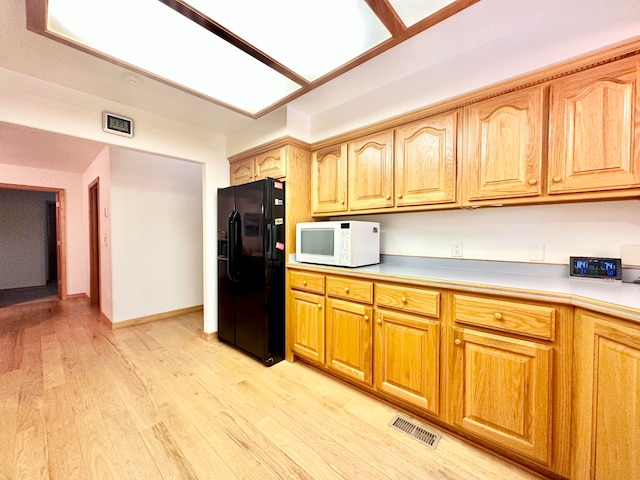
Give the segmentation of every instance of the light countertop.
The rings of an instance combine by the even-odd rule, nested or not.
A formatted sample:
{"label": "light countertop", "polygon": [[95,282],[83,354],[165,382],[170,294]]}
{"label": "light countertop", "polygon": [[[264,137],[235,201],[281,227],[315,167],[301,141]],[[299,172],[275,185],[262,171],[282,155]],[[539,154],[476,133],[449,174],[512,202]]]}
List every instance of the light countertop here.
{"label": "light countertop", "polygon": [[568,266],[470,260],[388,256],[383,255],[381,264],[354,268],[334,267],[297,262],[293,255],[286,266],[327,273],[349,274],[378,280],[397,281],[441,288],[458,289],[480,293],[488,293],[569,304],[635,321],[640,323],[640,284],[627,283],[611,280],[568,277]]}

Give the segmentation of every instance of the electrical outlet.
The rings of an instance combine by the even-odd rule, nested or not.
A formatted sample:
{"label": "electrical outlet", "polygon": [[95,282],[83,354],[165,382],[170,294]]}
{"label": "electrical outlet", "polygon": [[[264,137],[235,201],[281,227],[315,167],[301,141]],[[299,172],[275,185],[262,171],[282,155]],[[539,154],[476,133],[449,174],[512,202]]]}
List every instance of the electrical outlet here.
{"label": "electrical outlet", "polygon": [[544,242],[531,242],[529,245],[529,261],[544,261]]}
{"label": "electrical outlet", "polygon": [[461,241],[451,242],[451,256],[454,257],[462,257],[463,255],[463,246]]}

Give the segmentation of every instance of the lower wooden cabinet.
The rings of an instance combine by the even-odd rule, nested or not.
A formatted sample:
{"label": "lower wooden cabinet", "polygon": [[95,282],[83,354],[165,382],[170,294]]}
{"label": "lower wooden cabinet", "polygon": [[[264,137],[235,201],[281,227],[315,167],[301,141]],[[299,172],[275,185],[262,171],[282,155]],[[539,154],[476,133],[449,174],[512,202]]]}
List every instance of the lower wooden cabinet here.
{"label": "lower wooden cabinet", "polygon": [[573,428],[574,436],[574,452],[572,478],[606,480],[640,478],[640,395],[640,327],[602,315],[583,310],[577,310],[575,343],[576,355],[574,381]]}
{"label": "lower wooden cabinet", "polygon": [[380,391],[421,408],[434,415],[439,415],[439,403],[440,327],[439,321],[429,320],[419,316],[400,313],[378,308],[376,312],[374,364],[375,368],[375,388]]}
{"label": "lower wooden cabinet", "polygon": [[370,306],[328,297],[327,302],[326,327],[326,364],[329,370],[349,377],[360,382],[371,385],[372,381],[372,310]]}
{"label": "lower wooden cabinet", "polygon": [[553,375],[553,350],[552,346],[471,329],[454,327],[454,343],[457,349],[454,354],[453,379],[453,398],[459,402],[455,407],[456,414],[454,422],[465,430],[544,463],[549,463],[550,458],[552,402],[550,380]]}
{"label": "lower wooden cabinet", "polygon": [[301,291],[291,290],[289,294],[289,318],[295,318],[290,330],[292,336],[291,343],[291,347],[293,353],[313,362],[320,364],[324,363],[325,355],[324,349],[325,345],[324,296]]}

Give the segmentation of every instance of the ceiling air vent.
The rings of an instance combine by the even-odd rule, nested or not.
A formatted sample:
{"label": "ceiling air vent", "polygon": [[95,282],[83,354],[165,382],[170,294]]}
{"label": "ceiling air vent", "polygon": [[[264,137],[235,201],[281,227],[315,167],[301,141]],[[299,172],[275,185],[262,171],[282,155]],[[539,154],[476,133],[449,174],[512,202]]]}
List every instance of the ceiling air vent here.
{"label": "ceiling air vent", "polygon": [[389,424],[393,428],[409,435],[430,448],[435,449],[440,439],[440,435],[434,433],[428,430],[412,421],[397,415],[396,415]]}

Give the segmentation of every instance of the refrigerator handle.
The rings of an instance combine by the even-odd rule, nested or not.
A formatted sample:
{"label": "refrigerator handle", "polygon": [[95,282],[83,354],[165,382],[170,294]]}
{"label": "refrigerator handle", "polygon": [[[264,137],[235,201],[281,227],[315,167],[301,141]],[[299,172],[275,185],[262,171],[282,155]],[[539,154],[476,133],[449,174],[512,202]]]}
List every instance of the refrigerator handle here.
{"label": "refrigerator handle", "polygon": [[228,253],[227,272],[228,278],[233,282],[238,282],[236,275],[237,271],[236,266],[236,256],[238,245],[238,240],[237,229],[239,226],[239,212],[233,210],[228,218],[228,228],[229,242]]}

